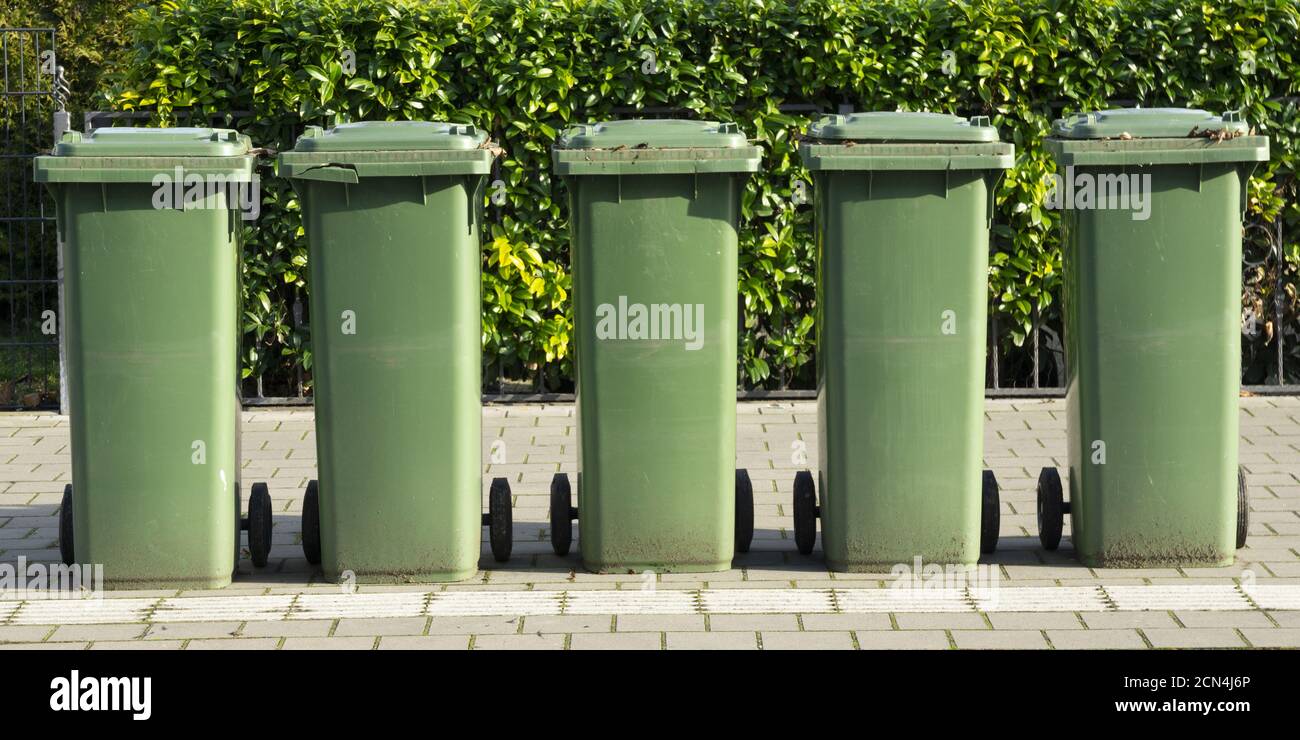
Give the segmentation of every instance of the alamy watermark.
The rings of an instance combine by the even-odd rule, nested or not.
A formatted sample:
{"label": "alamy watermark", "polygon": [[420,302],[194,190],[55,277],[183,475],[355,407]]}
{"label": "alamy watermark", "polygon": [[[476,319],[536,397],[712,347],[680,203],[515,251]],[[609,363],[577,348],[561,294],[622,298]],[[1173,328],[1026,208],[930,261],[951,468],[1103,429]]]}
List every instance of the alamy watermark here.
{"label": "alamy watermark", "polygon": [[28,599],[83,599],[89,597],[102,597],[104,580],[104,564],[82,564],[66,565],[62,563],[28,562],[26,557],[20,555],[15,562],[0,562],[0,597]]}
{"label": "alamy watermark", "polygon": [[186,172],[184,167],[176,166],[172,172],[160,172],[154,175],[151,183],[155,189],[152,198],[152,206],[158,210],[237,209],[244,221],[256,220],[260,214],[260,179],[257,175],[232,177],[223,174]]}
{"label": "alamy watermark", "polygon": [[694,351],[703,348],[704,304],[654,304],[630,303],[627,296],[619,296],[617,305],[606,303],[598,304],[596,311],[596,337],[600,340],[668,340],[683,341],[686,351]]}
{"label": "alamy watermark", "polygon": [[1045,176],[1048,188],[1046,207],[1057,210],[1130,210],[1132,220],[1145,221],[1151,217],[1151,173],[1108,173],[1076,172],[1072,165],[1066,167],[1064,177],[1058,172]]}
{"label": "alamy watermark", "polygon": [[984,599],[995,602],[1000,582],[1000,568],[993,564],[976,564],[972,565],[925,563],[921,556],[915,556],[912,563],[897,563],[890,570],[891,581],[889,587],[893,589],[915,589],[965,593],[968,589],[978,592]]}
{"label": "alamy watermark", "polygon": [[56,712],[73,711],[91,711],[130,712],[133,720],[147,720],[152,716],[151,705],[151,677],[110,677],[82,676],[79,670],[73,669],[68,677],[56,676],[50,683],[51,694],[49,704],[51,710]]}

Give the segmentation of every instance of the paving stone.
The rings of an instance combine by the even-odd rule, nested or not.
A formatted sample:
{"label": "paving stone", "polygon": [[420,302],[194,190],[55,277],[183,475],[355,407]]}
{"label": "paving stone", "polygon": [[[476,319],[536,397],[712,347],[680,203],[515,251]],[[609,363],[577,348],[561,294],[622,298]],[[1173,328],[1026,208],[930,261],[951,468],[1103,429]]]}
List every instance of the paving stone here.
{"label": "paving stone", "polygon": [[1272,618],[1280,627],[1287,628],[1300,628],[1300,611],[1272,611],[1268,613]]}
{"label": "paving stone", "polygon": [[1147,612],[1082,612],[1081,615],[1088,628],[1098,630],[1136,628],[1174,628],[1178,626],[1167,612],[1155,611]]}
{"label": "paving stone", "polygon": [[185,643],[180,640],[108,640],[106,641],[96,641],[90,644],[90,650],[181,650]]}
{"label": "paving stone", "polygon": [[715,632],[671,632],[666,635],[667,646],[668,650],[729,650],[758,649],[757,635],[752,632]]}
{"label": "paving stone", "polygon": [[1067,629],[1063,630],[1048,630],[1046,635],[1056,649],[1072,650],[1133,649],[1143,649],[1148,648],[1136,629],[1105,629],[1083,630]]}
{"label": "paving stone", "polygon": [[187,642],[186,650],[276,650],[280,641],[276,638],[222,638],[220,639],[193,639]]}
{"label": "paving stone", "polygon": [[866,613],[864,614],[807,614],[802,616],[802,623],[805,631],[820,631],[889,630],[893,628],[888,614],[878,613]]}
{"label": "paving stone", "polygon": [[763,631],[762,636],[762,646],[764,650],[770,650],[853,649],[852,635],[848,632],[819,631],[815,632],[797,632]]}
{"label": "paving stone", "polygon": [[409,618],[341,618],[332,636],[339,637],[369,635],[419,635],[424,634],[427,621],[426,617],[413,617]]}
{"label": "paving stone", "polygon": [[941,650],[951,648],[946,632],[939,630],[857,630],[855,632],[860,650],[907,650],[926,649]]}
{"label": "paving stone", "polygon": [[290,637],[285,639],[281,648],[282,650],[373,650],[375,643],[375,637],[369,636],[352,636],[350,637]]}
{"label": "paving stone", "polygon": [[709,627],[712,632],[741,631],[755,632],[764,631],[798,631],[799,627],[797,617],[792,614],[768,615],[727,615],[719,614],[709,616]]}
{"label": "paving stone", "polygon": [[61,625],[48,640],[53,641],[93,641],[97,642],[102,641],[132,640],[141,637],[145,632],[146,626],[142,624],[112,624],[108,625]]}
{"label": "paving stone", "polygon": [[1260,629],[1248,628],[1241,631],[1252,646],[1259,648],[1300,648],[1300,628],[1278,628]]}
{"label": "paving stone", "polygon": [[174,623],[153,623],[144,635],[144,639],[171,639],[222,638],[234,636],[239,627],[240,622],[178,622]]}
{"label": "paving stone", "polygon": [[628,633],[576,633],[572,635],[570,642],[570,650],[662,650],[662,639],[660,633]]}
{"label": "paving stone", "polygon": [[981,614],[973,613],[955,612],[953,613],[898,613],[894,615],[899,629],[955,629],[970,630],[989,629]]}
{"label": "paving stone", "polygon": [[1054,629],[1059,630],[1078,629],[1083,630],[1084,626],[1074,614],[1069,612],[992,612],[987,615],[995,630],[1033,630]]}
{"label": "paving stone", "polygon": [[617,616],[617,632],[676,632],[695,631],[702,632],[705,628],[705,617],[701,615],[655,615],[632,614]]}
{"label": "paving stone", "polygon": [[612,631],[613,615],[558,615],[556,616],[530,616],[525,618],[523,632],[550,634],[581,633],[608,633]]}
{"label": "paving stone", "polygon": [[1050,647],[1039,630],[1018,630],[1005,629],[1001,630],[951,630],[958,649],[1046,649]]}
{"label": "paving stone", "polygon": [[334,620],[282,620],[278,621],[252,621],[246,622],[240,634],[241,637],[324,637],[328,636]]}
{"label": "paving stone", "polygon": [[55,626],[2,625],[1,625],[0,626],[0,643],[11,643],[38,642],[44,639],[46,635],[55,630]]}
{"label": "paving stone", "polygon": [[15,643],[0,643],[0,650],[83,650],[88,648],[89,643],[68,642],[58,643],[22,642]]}
{"label": "paving stone", "polygon": [[565,644],[565,635],[539,635],[535,633],[523,634],[485,634],[476,636],[474,640],[474,650],[549,650],[562,649]]}
{"label": "paving stone", "polygon": [[1246,645],[1235,630],[1227,628],[1184,628],[1182,629],[1142,629],[1143,633],[1153,646],[1159,648],[1205,648],[1228,647],[1245,647]]}
{"label": "paving stone", "polygon": [[1274,625],[1263,612],[1251,611],[1180,611],[1175,613],[1175,617],[1187,628],[1220,627],[1243,628],[1249,627],[1262,628],[1270,628]]}
{"label": "paving stone", "polygon": [[470,637],[466,635],[439,635],[417,636],[388,635],[379,637],[378,650],[465,650],[469,648]]}

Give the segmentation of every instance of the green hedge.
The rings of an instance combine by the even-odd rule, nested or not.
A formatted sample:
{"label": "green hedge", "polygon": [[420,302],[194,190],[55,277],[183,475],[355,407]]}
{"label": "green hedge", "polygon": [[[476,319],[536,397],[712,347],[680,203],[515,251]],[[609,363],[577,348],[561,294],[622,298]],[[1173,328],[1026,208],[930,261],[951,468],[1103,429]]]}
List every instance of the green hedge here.
{"label": "green hedge", "polygon": [[[1273,161],[1251,181],[1252,218],[1284,221],[1288,258],[1295,263],[1300,235],[1296,149],[1300,76],[1295,39],[1300,36],[1300,10],[1294,0],[1165,1],[1055,0],[948,2],[826,0],[593,2],[578,0],[480,0],[476,2],[363,2],[356,0],[178,0],[131,14],[132,46],[108,97],[115,108],[154,111],[162,123],[188,112],[248,111],[252,116],[233,122],[264,146],[289,148],[302,125],[350,120],[433,118],[475,123],[490,131],[506,150],[498,175],[508,186],[505,205],[489,205],[483,279],[485,374],[540,379],[548,390],[567,386],[571,346],[566,216],[562,185],[550,176],[549,148],[557,132],[570,123],[639,115],[686,115],[739,122],[765,151],[765,165],[745,192],[739,280],[745,311],[738,382],[750,387],[812,387],[814,350],[811,212],[791,197],[807,173],[798,163],[795,140],[819,109],[907,109],[988,115],[1017,149],[1017,163],[998,189],[990,296],[1009,356],[1004,376],[1026,362],[1020,346],[1035,322],[1056,322],[1061,260],[1054,227],[1058,216],[1044,208],[1049,161],[1038,143],[1061,112],[1123,104],[1242,108],[1260,132],[1273,137]],[[310,372],[310,337],[293,320],[293,305],[306,305],[307,253],[296,202],[287,186],[265,179],[263,215],[247,236],[244,375],[291,376],[296,367]],[[1275,273],[1248,274],[1245,301],[1271,311]],[[1247,362],[1255,362],[1272,337],[1263,333],[1247,342]],[[1295,325],[1294,287],[1288,287],[1288,326]],[[345,73],[345,49],[356,54],[356,72]]]}

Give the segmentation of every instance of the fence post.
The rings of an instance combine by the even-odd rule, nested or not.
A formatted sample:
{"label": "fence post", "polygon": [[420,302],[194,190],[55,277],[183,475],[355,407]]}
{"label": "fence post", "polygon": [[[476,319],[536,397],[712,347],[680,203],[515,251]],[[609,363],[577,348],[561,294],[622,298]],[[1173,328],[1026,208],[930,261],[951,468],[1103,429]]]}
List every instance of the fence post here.
{"label": "fence post", "polygon": [[[58,308],[57,319],[59,378],[59,414],[68,415],[70,411],[66,362],[66,304],[64,290],[64,252],[63,235],[56,227],[56,281]],[[64,69],[61,65],[57,68],[54,83],[54,91],[56,107],[52,120],[53,132],[52,147],[57,145],[66,131],[70,130],[70,115],[66,108],[66,98],[70,89],[64,74]]]}

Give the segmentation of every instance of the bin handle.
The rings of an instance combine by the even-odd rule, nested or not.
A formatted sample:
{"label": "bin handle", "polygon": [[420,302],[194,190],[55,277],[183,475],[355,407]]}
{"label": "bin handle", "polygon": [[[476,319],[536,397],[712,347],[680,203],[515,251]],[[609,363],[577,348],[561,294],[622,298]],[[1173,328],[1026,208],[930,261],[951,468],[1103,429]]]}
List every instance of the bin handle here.
{"label": "bin handle", "polygon": [[984,179],[986,184],[986,200],[987,204],[986,223],[986,229],[991,229],[993,223],[996,210],[996,191],[997,187],[1006,174],[1003,169],[985,171]]}
{"label": "bin handle", "polygon": [[1249,202],[1249,191],[1248,184],[1253,173],[1259,166],[1259,162],[1244,162],[1236,169],[1239,177],[1239,212],[1244,216],[1247,210]]}

